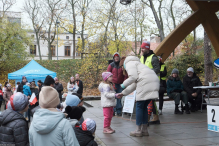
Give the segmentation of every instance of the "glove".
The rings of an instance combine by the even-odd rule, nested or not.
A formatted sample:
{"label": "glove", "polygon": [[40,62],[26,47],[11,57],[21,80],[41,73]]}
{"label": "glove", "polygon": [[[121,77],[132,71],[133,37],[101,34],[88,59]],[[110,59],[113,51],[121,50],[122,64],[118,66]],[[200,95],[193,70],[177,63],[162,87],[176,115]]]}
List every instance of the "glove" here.
{"label": "glove", "polygon": [[124,89],[125,87],[122,83],[120,86]]}

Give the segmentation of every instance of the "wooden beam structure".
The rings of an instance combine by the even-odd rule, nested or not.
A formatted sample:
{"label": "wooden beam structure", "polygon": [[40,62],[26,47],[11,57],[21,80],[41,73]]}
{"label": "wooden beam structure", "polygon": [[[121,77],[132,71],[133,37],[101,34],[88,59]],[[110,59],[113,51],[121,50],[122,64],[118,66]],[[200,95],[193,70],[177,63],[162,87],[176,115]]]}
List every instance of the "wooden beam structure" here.
{"label": "wooden beam structure", "polygon": [[219,20],[216,15],[216,12],[219,11],[219,1],[215,1],[213,0],[209,1],[203,0],[186,0],[194,12],[186,19],[173,30],[161,43],[156,49],[155,51],[154,51],[157,56],[162,56],[162,60],[165,61],[174,50],[186,37],[188,35],[199,25],[202,24],[211,41],[213,46],[214,46],[217,56],[219,57]]}

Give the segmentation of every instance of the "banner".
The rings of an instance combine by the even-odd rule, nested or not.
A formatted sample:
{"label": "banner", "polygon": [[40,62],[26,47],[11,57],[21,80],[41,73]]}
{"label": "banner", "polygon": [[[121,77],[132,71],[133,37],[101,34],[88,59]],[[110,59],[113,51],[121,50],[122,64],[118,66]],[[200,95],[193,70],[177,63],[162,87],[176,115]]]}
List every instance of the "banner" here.
{"label": "banner", "polygon": [[133,92],[127,96],[125,96],[125,100],[123,108],[123,112],[129,113],[133,113],[133,110],[135,102],[136,91]]}

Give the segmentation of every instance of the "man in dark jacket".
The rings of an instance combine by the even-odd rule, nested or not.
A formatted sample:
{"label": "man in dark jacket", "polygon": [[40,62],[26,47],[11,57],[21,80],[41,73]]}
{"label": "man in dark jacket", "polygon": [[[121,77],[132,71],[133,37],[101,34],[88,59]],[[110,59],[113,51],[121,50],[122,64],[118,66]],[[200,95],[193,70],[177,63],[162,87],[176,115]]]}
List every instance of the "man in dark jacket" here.
{"label": "man in dark jacket", "polygon": [[187,74],[185,77],[184,75],[183,82],[184,89],[187,93],[188,99],[191,104],[191,111],[194,112],[199,109],[200,109],[201,105],[202,97],[201,89],[193,89],[194,86],[202,86],[202,84],[198,76],[196,76],[196,75],[193,68],[191,67],[190,66],[187,70]]}
{"label": "man in dark jacket", "polygon": [[[127,77],[123,75],[123,73],[122,69],[119,65],[120,61],[120,56],[118,52],[116,52],[113,56],[113,62],[109,64],[108,69],[107,67],[107,72],[111,72],[113,75],[113,83],[115,84],[114,88],[115,88],[116,93],[121,93],[123,89],[120,86]],[[118,99],[117,97],[117,103],[115,108],[114,109],[114,115],[116,111],[117,115],[117,116],[121,116],[122,114],[122,108],[121,99]]]}
{"label": "man in dark jacket", "polygon": [[62,97],[63,85],[60,83],[59,82],[58,78],[56,77],[54,78],[55,82],[54,88],[56,89],[59,94],[60,102],[62,102]]}
{"label": "man in dark jacket", "polygon": [[21,146],[25,146],[29,145],[28,128],[28,124],[26,120],[23,115],[23,113],[27,111],[29,102],[27,96],[21,93],[17,93],[13,96],[12,96],[10,101],[9,101],[7,105],[8,109],[4,111],[0,114],[0,145],[10,145]]}
{"label": "man in dark jacket", "polygon": [[22,82],[21,83],[18,87],[17,92],[22,92],[23,94],[23,86],[26,85],[27,81],[28,82],[25,76],[22,77]]}
{"label": "man in dark jacket", "polygon": [[41,80],[38,80],[37,85],[38,83],[39,91],[40,93],[42,86],[43,88],[43,84]]}
{"label": "man in dark jacket", "polygon": [[78,94],[82,95],[83,93],[83,83],[80,79],[79,74],[77,74],[75,75],[76,81],[76,82],[79,88],[77,92],[77,94]]}

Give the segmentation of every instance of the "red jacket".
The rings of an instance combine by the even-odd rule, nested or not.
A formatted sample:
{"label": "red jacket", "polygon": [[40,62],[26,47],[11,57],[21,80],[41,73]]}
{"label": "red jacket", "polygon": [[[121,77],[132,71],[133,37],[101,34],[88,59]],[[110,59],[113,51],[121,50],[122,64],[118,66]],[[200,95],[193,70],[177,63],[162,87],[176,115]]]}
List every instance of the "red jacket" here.
{"label": "red jacket", "polygon": [[113,63],[110,63],[107,69],[107,71],[112,73],[113,75],[113,83],[116,84],[122,84],[123,82],[127,77],[123,75],[123,73],[122,69],[119,65],[119,63],[111,62]]}

